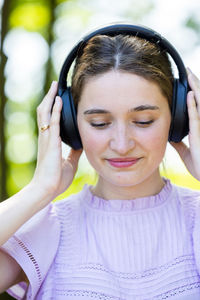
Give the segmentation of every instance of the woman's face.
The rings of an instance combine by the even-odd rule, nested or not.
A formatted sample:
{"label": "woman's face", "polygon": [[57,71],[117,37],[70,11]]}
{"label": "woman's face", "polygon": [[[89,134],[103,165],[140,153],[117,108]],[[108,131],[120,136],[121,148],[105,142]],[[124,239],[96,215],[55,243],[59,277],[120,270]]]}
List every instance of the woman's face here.
{"label": "woman's face", "polygon": [[163,95],[158,85],[139,76],[130,73],[118,71],[110,71],[88,80],[83,89],[79,104],[77,117],[79,130],[85,152],[89,161],[99,175],[101,183],[111,184],[118,187],[128,187],[154,180],[158,180],[159,169],[159,165],[163,158],[166,147],[171,119],[170,111],[167,100]]}

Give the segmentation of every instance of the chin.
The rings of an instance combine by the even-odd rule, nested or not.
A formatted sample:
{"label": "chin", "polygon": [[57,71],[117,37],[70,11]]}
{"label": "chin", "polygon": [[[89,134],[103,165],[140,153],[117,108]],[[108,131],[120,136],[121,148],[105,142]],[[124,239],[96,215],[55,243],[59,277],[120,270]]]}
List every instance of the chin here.
{"label": "chin", "polygon": [[[111,180],[107,180],[108,181],[113,185],[115,185],[119,187],[129,187],[134,186],[144,181],[146,178],[141,177],[139,176],[133,175],[131,176],[129,172],[125,174],[115,174],[117,175],[110,177],[113,179]],[[106,180],[107,179],[105,177],[104,180]]]}
{"label": "chin", "polygon": [[142,184],[146,184],[150,183],[151,186],[152,182],[157,182],[160,177],[158,168],[156,168],[152,170],[152,172],[148,172],[148,173],[143,170],[143,172],[137,172],[139,171],[133,172],[127,171],[114,173],[114,175],[112,171],[112,174],[103,174],[107,176],[101,176],[103,180],[108,182],[113,185],[117,187],[133,187]]}

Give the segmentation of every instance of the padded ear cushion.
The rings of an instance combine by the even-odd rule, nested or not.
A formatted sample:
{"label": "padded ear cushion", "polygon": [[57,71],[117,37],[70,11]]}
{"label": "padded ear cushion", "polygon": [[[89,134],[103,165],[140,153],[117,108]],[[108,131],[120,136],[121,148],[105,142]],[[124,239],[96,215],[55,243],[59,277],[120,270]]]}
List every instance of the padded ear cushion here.
{"label": "padded ear cushion", "polygon": [[60,125],[60,134],[62,141],[71,147],[76,150],[82,148],[82,144],[78,129],[77,122],[76,111],[74,106],[73,99],[71,93],[70,88],[68,88],[63,91],[61,96],[63,103],[61,114]]}
{"label": "padded ear cushion", "polygon": [[173,93],[172,106],[172,112],[171,110],[172,118],[171,125],[169,135],[169,141],[178,142],[179,142],[188,134],[189,130],[189,125],[187,107],[187,90],[183,84],[178,80],[180,79],[174,79]]}

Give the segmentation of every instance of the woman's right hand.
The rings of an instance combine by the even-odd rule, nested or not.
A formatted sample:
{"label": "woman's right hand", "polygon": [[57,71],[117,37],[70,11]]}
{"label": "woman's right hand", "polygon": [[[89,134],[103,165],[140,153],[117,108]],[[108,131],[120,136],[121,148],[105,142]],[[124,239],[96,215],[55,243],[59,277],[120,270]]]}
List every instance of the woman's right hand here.
{"label": "woman's right hand", "polygon": [[[39,130],[38,145],[38,152],[36,169],[33,177],[32,182],[38,186],[49,195],[52,195],[52,199],[65,191],[71,184],[77,169],[78,163],[82,150],[71,150],[67,159],[62,158],[62,152],[60,132],[60,118],[62,106],[62,99],[58,96],[56,96],[57,92],[58,84],[57,82],[53,81],[49,90],[47,94],[43,100],[37,108],[37,121]],[[40,129],[42,126],[50,124],[49,128],[42,132]],[[51,115],[52,104],[53,106],[52,114]],[[55,98],[55,103],[53,104]]]}

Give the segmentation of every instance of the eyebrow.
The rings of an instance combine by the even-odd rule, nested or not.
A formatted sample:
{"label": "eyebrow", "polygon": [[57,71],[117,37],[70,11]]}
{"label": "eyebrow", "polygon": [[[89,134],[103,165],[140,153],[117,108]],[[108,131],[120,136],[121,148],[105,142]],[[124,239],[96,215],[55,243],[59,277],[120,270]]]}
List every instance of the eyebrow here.
{"label": "eyebrow", "polygon": [[[148,110],[158,110],[159,108],[158,106],[146,105],[141,105],[130,109],[128,112],[136,112]],[[84,111],[84,115],[99,114],[110,114],[111,112],[107,110],[101,109],[92,109]]]}

